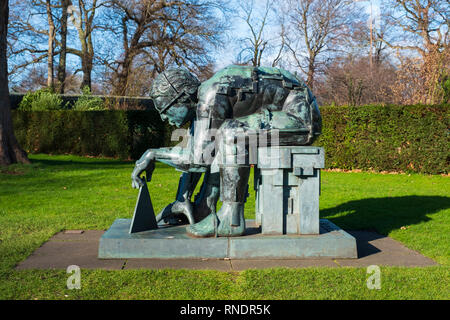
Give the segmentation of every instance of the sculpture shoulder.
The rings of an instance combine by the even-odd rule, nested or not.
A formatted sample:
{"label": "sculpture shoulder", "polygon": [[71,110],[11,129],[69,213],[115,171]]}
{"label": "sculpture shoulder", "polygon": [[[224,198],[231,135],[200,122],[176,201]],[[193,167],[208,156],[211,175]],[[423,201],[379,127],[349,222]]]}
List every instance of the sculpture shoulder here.
{"label": "sculpture shoulder", "polygon": [[302,87],[306,87],[306,85],[303,80],[300,79],[300,78],[288,71],[280,68],[270,67],[258,67],[258,74],[260,79],[278,79],[283,81],[292,83],[295,86]]}
{"label": "sculpture shoulder", "polygon": [[[216,117],[228,118],[229,109],[239,101],[247,97],[243,92],[263,96],[269,100],[273,100],[273,94],[277,91],[277,87],[285,88],[282,90],[290,90],[295,88],[302,89],[306,87],[304,82],[291,73],[282,69],[271,67],[259,67],[247,66],[231,65],[214,74],[211,78],[201,84],[198,91],[198,102],[197,115],[199,118],[208,117],[213,109],[221,114]],[[276,96],[281,99],[280,94]]]}
{"label": "sculpture shoulder", "polygon": [[216,73],[209,79],[201,84],[199,91],[199,100],[203,97],[217,93],[226,94],[229,89],[227,88],[241,88],[251,86],[251,82],[256,80],[259,81],[266,79],[283,81],[285,83],[290,83],[294,86],[299,87],[306,87],[305,83],[300,79],[288,71],[279,68],[269,67],[257,67],[249,66],[231,65],[222,69]]}
{"label": "sculpture shoulder", "polygon": [[250,66],[243,66],[231,65],[215,73],[212,77],[201,84],[198,90],[198,98],[197,117],[199,118],[208,117],[212,111],[218,115],[212,115],[213,117],[222,118],[228,118],[229,109],[229,102],[227,96],[229,95],[231,88],[237,88],[242,86],[245,81],[251,81],[252,72],[254,68]]}
{"label": "sculpture shoulder", "polygon": [[222,69],[214,74],[211,78],[207,80],[202,83],[199,89],[199,98],[203,96],[208,95],[212,92],[217,92],[220,87],[224,87],[236,85],[236,79],[251,79],[253,70],[254,68],[250,66],[245,66],[231,65]]}

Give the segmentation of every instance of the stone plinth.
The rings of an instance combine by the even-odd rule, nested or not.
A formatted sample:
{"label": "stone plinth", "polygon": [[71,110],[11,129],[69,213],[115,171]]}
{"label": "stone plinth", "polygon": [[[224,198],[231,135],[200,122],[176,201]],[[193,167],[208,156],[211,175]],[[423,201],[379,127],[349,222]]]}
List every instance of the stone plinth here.
{"label": "stone plinth", "polygon": [[316,258],[357,258],[356,239],[327,220],[321,218],[319,234],[315,235],[267,235],[261,234],[261,229],[256,224],[254,220],[247,220],[246,234],[240,237],[196,238],[189,237],[185,231],[186,226],[177,226],[161,227],[157,229],[130,234],[128,231],[130,227],[131,219],[117,219],[113,224],[103,235],[100,239],[99,252],[98,257],[106,259],[113,258],[159,258],[163,259],[172,258],[177,258],[258,259],[268,258],[273,259]]}
{"label": "stone plinth", "polygon": [[276,235],[289,234],[310,235],[319,234],[319,206],[320,184],[320,169],[324,167],[324,149],[319,147],[303,146],[279,146],[281,147],[258,148],[258,163],[255,173],[255,180],[254,187],[256,191],[256,222],[261,224],[262,234],[269,234]]}

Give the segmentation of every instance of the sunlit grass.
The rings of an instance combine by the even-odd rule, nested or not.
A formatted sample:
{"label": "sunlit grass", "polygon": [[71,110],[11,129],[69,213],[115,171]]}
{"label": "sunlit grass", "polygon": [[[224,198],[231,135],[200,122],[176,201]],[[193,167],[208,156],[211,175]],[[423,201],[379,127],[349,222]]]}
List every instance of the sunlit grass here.
{"label": "sunlit grass", "polygon": [[[135,163],[106,159],[98,159],[68,156],[31,155],[32,165],[16,165],[0,169],[0,298],[7,299],[124,299],[137,298],[160,299],[313,299],[317,298],[334,299],[449,298],[450,214],[450,185],[448,177],[420,175],[386,175],[371,173],[354,173],[322,172],[321,214],[343,228],[373,230],[398,240],[407,246],[437,261],[443,266],[428,268],[395,268],[383,267],[383,289],[376,292],[365,287],[365,268],[325,268],[253,270],[237,273],[213,271],[173,270],[125,270],[117,271],[83,270],[83,290],[69,292],[65,286],[67,276],[64,271],[14,271],[14,266],[25,258],[57,232],[66,229],[107,229],[116,218],[131,218],[138,192],[131,188],[130,174]],[[169,167],[158,164],[149,186],[155,213],[174,200],[180,173]],[[254,204],[253,177],[249,177],[250,196],[246,205],[246,218],[254,218]]]}

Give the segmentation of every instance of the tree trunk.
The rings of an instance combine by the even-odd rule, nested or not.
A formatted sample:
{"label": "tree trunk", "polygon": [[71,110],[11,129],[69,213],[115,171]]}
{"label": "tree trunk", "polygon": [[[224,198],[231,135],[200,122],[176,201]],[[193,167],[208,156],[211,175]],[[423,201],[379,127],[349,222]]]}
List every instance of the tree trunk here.
{"label": "tree trunk", "polygon": [[94,52],[92,40],[91,26],[86,25],[86,30],[84,34],[85,35],[83,39],[82,46],[82,64],[83,78],[81,88],[82,89],[87,85],[92,92],[92,84],[91,77],[93,66],[93,62]]}
{"label": "tree trunk", "polygon": [[5,166],[14,163],[30,163],[25,152],[20,147],[14,135],[10,107],[8,83],[8,78],[7,57],[6,53],[7,47],[7,30],[9,10],[8,1],[2,0],[0,3],[0,166]]}
{"label": "tree trunk", "polygon": [[48,71],[47,86],[53,89],[54,87],[54,77],[53,72],[54,68],[53,64],[54,54],[55,29],[51,8],[50,0],[47,0],[46,3],[47,15],[49,27],[48,32],[48,59],[47,57],[48,63],[47,61]]}
{"label": "tree trunk", "polygon": [[307,75],[307,79],[306,83],[307,85],[310,89],[312,91],[314,87],[315,66],[315,57],[309,59],[309,63]]}
{"label": "tree trunk", "polygon": [[61,30],[60,32],[61,40],[61,48],[59,57],[58,72],[57,76],[59,85],[59,90],[58,90],[60,94],[64,94],[65,87],[66,73],[66,64],[67,44],[66,46],[67,38],[67,32],[68,12],[68,8],[70,4],[70,0],[62,0]]}
{"label": "tree trunk", "polygon": [[121,63],[121,67],[119,71],[116,75],[117,76],[116,83],[114,86],[113,90],[113,94],[119,96],[124,96],[127,94],[128,84],[131,69],[132,61],[131,54],[127,51],[124,58],[123,62]]}
{"label": "tree trunk", "polygon": [[70,53],[77,55],[81,59],[83,78],[79,88],[82,90],[87,86],[92,91],[92,79],[91,81],[94,55],[94,49],[92,39],[93,21],[97,6],[97,0],[93,0],[91,9],[87,8],[84,2],[78,1],[78,18],[75,12],[72,12],[70,18],[72,22],[77,28],[79,40],[81,45],[81,50],[74,49],[70,49]]}
{"label": "tree trunk", "polygon": [[125,96],[127,93],[128,82],[129,74],[129,67],[127,66],[123,66],[123,70],[122,70],[117,74],[117,78],[118,78],[113,90],[113,94],[119,96]]}
{"label": "tree trunk", "polygon": [[92,63],[92,59],[88,53],[84,51],[82,58],[82,65],[83,77],[82,82],[80,88],[82,89],[87,86],[91,90],[91,83]]}

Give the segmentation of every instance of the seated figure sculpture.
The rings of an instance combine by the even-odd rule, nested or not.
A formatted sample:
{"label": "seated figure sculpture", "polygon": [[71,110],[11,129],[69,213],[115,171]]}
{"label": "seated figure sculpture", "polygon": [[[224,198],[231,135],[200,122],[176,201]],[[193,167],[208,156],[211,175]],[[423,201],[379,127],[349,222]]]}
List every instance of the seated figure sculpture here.
{"label": "seated figure sculpture", "polygon": [[[202,83],[193,75],[185,69],[170,69],[160,74],[154,79],[150,94],[162,119],[178,127],[190,124],[188,144],[183,147],[148,149],[137,162],[132,174],[132,187],[139,188],[144,183],[140,176],[146,170],[147,176],[152,175],[155,160],[171,165],[182,172],[175,201],[164,208],[157,217],[158,222],[162,220],[173,224],[181,217],[185,216],[190,224],[187,228],[187,234],[196,237],[225,236],[242,236],[245,231],[244,206],[248,192],[248,181],[250,169],[249,150],[249,135],[259,131],[269,134],[276,131],[278,139],[277,144],[281,146],[310,145],[321,132],[321,117],[315,97],[305,83],[292,74],[284,70],[275,68],[231,65],[221,70],[208,80]],[[195,188],[204,172],[203,184],[193,203],[191,201]],[[235,138],[240,135],[246,137],[243,144],[237,144]],[[222,203],[221,209],[216,214],[216,204],[220,196]],[[243,154],[239,162],[226,160]]]}

